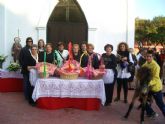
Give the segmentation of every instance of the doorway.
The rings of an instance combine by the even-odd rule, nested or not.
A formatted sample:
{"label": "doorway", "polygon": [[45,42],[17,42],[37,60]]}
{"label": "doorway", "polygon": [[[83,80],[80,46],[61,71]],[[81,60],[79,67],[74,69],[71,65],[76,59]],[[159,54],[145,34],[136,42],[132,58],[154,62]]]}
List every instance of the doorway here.
{"label": "doorway", "polygon": [[47,24],[47,41],[48,43],[52,43],[55,48],[57,47],[57,43],[60,41],[64,42],[65,47],[67,46],[68,42],[72,41],[72,43],[76,43],[80,44],[86,42],[87,44],[88,36],[88,24],[85,16],[80,6],[77,1],[78,0],[59,0],[50,17]]}

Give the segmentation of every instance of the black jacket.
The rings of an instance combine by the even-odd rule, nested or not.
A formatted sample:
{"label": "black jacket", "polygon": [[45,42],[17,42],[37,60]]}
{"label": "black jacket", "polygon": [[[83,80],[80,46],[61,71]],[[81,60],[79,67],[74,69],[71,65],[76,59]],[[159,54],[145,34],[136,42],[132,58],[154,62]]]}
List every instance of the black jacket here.
{"label": "black jacket", "polygon": [[118,51],[117,54],[118,54],[117,57],[117,63],[119,64],[124,63],[120,60],[122,59],[120,58],[127,57],[127,62],[131,61],[129,59],[129,52],[127,51]]}
{"label": "black jacket", "polygon": [[[73,60],[77,60],[75,61],[80,62],[80,60],[81,54],[79,52],[77,55],[73,54]],[[69,59],[69,55],[68,54],[67,61]]]}
{"label": "black jacket", "polygon": [[[51,63],[55,62],[54,61],[54,53],[53,52],[49,54],[46,53],[46,62]],[[44,62],[44,52],[40,52],[39,55],[39,62]]]}
{"label": "black jacket", "polygon": [[[100,64],[100,62],[97,54],[93,54],[92,61],[92,66],[94,69],[98,69]],[[84,55],[82,58],[81,65],[81,67],[87,67],[88,63],[89,57],[88,55]]]}
{"label": "black jacket", "polygon": [[111,69],[115,70],[117,65],[117,63],[116,56],[113,54],[109,55],[105,55],[107,54],[105,53],[102,54],[102,58],[103,64],[104,64],[106,69]]}
{"label": "black jacket", "polygon": [[19,56],[19,62],[21,66],[22,70],[21,71],[22,74],[28,74],[29,73],[27,69],[29,59],[31,56],[29,48],[30,49],[26,44],[26,46],[22,48]]}
{"label": "black jacket", "polygon": [[36,62],[34,58],[31,56],[30,56],[28,61],[27,66],[36,66]]}

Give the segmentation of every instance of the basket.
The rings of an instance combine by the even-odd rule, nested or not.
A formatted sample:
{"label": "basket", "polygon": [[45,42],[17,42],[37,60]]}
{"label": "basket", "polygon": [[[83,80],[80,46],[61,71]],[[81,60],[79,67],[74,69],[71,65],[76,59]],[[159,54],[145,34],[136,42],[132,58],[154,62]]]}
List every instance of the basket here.
{"label": "basket", "polygon": [[77,79],[79,74],[77,73],[73,73],[67,72],[69,73],[61,73],[60,76],[61,79],[73,80]]}
{"label": "basket", "polygon": [[48,78],[49,77],[49,73],[46,73],[46,77],[44,77],[44,75],[42,71],[40,74],[39,72],[39,77],[41,78]]}

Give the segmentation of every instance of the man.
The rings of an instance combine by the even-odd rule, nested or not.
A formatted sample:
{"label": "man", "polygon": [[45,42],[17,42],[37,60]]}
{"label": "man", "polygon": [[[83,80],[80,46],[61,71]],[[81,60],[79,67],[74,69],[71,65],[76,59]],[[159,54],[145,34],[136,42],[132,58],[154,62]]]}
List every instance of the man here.
{"label": "man", "polygon": [[[165,117],[165,105],[163,101],[162,87],[162,83],[159,76],[160,70],[160,68],[156,61],[153,59],[154,55],[153,51],[151,50],[150,49],[147,53],[146,63],[142,66],[145,67],[149,67],[147,68],[151,69],[152,75],[152,79],[149,83],[150,93],[148,94],[152,95],[155,100],[156,103],[159,108],[162,112]],[[152,110],[151,106],[146,106],[147,115],[151,116],[155,116],[155,112]]]}
{"label": "man", "polygon": [[31,55],[30,50],[31,47],[33,43],[33,39],[30,37],[29,36],[26,40],[26,46],[22,48],[20,54],[19,58],[19,62],[22,68],[21,72],[23,75],[23,80],[24,90],[24,94],[26,99],[29,100],[29,91],[30,87],[29,89],[30,85],[29,78],[29,73],[27,68],[29,59]]}

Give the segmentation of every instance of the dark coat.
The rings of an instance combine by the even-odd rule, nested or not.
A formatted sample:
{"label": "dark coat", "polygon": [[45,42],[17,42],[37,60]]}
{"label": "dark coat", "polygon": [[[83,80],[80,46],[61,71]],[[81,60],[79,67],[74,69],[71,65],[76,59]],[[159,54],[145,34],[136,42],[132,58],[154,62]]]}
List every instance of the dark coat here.
{"label": "dark coat", "polygon": [[[53,52],[49,54],[46,53],[46,62],[51,63],[55,62],[54,61],[54,53]],[[44,52],[40,52],[39,55],[39,62],[44,62]]]}
{"label": "dark coat", "polygon": [[24,74],[28,74],[29,73],[27,69],[29,59],[31,56],[29,48],[30,49],[26,44],[26,46],[22,48],[19,56],[19,63],[20,63],[22,70],[21,68],[21,73]]}
{"label": "dark coat", "polygon": [[[100,64],[100,62],[97,54],[94,53],[94,54],[90,54],[90,57],[92,55],[92,66],[94,69],[98,69]],[[81,67],[87,67],[88,63],[89,57],[88,55],[84,55],[82,58],[81,65]]]}
{"label": "dark coat", "polygon": [[36,62],[34,58],[31,56],[30,56],[28,61],[27,66],[36,66]]}
{"label": "dark coat", "polygon": [[108,55],[105,54],[107,53],[103,53],[102,55],[102,59],[103,63],[104,64],[106,69],[111,69],[116,70],[117,64],[116,56],[114,54]]}

